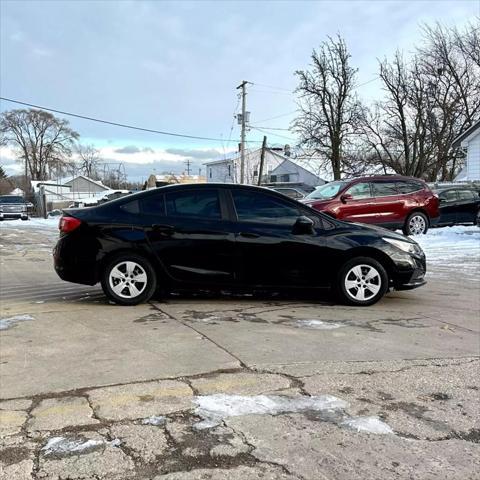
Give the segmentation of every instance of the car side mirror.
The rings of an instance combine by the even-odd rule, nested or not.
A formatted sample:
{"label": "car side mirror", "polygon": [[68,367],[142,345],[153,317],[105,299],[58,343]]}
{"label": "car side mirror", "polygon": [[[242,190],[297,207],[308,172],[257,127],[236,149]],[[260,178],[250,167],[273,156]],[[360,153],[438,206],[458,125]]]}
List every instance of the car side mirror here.
{"label": "car side mirror", "polygon": [[292,233],[296,235],[307,235],[314,234],[314,221],[309,218],[305,216],[299,216],[293,226]]}
{"label": "car side mirror", "polygon": [[340,197],[340,199],[342,202],[343,203],[348,203],[346,202],[353,199],[353,196],[350,194],[346,193]]}

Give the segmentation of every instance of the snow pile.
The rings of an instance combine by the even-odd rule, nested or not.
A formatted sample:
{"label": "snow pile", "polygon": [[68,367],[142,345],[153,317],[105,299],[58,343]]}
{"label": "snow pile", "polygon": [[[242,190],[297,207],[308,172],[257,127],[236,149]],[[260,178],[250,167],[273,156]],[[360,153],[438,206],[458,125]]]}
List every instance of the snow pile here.
{"label": "snow pile", "polygon": [[166,420],[166,416],[151,416],[151,417],[143,419],[142,424],[147,425],[159,426],[165,424]]}
{"label": "snow pile", "polygon": [[5,330],[11,327],[20,322],[34,320],[34,318],[30,315],[17,315],[12,317],[0,319],[0,330]]}
{"label": "snow pile", "polygon": [[434,228],[429,230],[427,234],[415,236],[414,239],[420,245],[424,251],[427,259],[427,271],[431,268],[435,271],[443,272],[450,275],[454,270],[458,270],[472,277],[477,276],[480,272],[480,228],[477,226],[453,226],[455,227]]}
{"label": "snow pile", "polygon": [[313,329],[324,330],[328,330],[340,328],[344,325],[336,323],[330,322],[325,322],[320,320],[308,319],[303,320],[298,320],[295,325],[300,328],[304,327]]}
{"label": "snow pile", "polygon": [[42,449],[46,454],[44,455],[77,453],[89,450],[95,449],[107,443],[106,441],[100,440],[70,439],[63,437],[54,437],[49,439],[46,445]]}
{"label": "snow pile", "polygon": [[287,397],[275,395],[262,395],[250,396],[219,394],[213,394],[213,395],[201,396],[196,397],[194,402],[197,406],[195,413],[204,420],[195,425],[195,429],[201,429],[210,428],[219,425],[225,418],[253,414],[266,414],[273,415],[281,413],[290,413],[306,411],[320,411],[344,409],[348,404],[344,401],[331,395],[291,397]]}
{"label": "snow pile", "polygon": [[376,434],[392,434],[394,433],[390,426],[385,423],[375,416],[365,416],[363,417],[353,417],[341,423],[341,426],[345,426],[358,432],[364,432]]}

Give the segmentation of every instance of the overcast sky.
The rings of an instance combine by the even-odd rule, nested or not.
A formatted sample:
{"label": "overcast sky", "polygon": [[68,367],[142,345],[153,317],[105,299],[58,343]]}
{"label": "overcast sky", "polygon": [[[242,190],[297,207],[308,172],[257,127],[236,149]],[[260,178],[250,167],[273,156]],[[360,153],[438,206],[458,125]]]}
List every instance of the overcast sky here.
{"label": "overcast sky", "polygon": [[[194,160],[195,174],[202,163],[236,148],[239,130],[233,118],[237,102],[237,85],[245,79],[257,85],[249,86],[248,105],[252,125],[287,128],[294,115],[296,98],[290,93],[296,86],[294,71],[308,66],[312,49],[328,36],[338,33],[344,36],[352,54],[352,64],[359,68],[358,83],[373,81],[360,88],[361,95],[368,101],[382,94],[376,77],[377,59],[392,55],[397,47],[408,53],[419,38],[421,24],[439,21],[449,25],[461,26],[480,13],[480,0],[432,1],[318,1],[314,2],[286,1],[149,2],[145,1],[2,1],[0,5],[0,86],[1,96],[56,109],[154,129],[225,139],[221,142],[189,140],[144,133],[70,118],[71,126],[79,132],[84,142],[96,144],[106,159],[127,162],[127,171],[137,180],[154,171],[183,172],[186,157]],[[1,161],[11,174],[15,170],[11,152],[3,150]],[[290,132],[274,131],[288,138],[273,136],[273,130],[269,135],[269,143],[290,143]],[[263,133],[252,129],[247,136],[250,142],[261,140]],[[14,108],[13,104],[1,102],[1,111]]]}

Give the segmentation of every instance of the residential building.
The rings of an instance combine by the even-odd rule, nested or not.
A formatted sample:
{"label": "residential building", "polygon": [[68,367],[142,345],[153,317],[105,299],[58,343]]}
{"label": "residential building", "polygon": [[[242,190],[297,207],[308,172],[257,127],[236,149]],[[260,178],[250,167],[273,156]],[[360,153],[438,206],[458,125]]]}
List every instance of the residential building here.
{"label": "residential building", "polygon": [[463,147],[466,151],[466,165],[458,175],[455,180],[458,181],[480,181],[480,120],[474,124],[461,135],[454,140],[453,145],[454,148]]}
{"label": "residential building", "polygon": [[[315,187],[325,183],[325,181],[306,167],[299,164],[299,160],[306,165],[306,161],[291,158],[283,153],[283,149],[277,149],[267,148],[265,152],[261,183],[262,185],[273,186],[286,185],[294,187],[298,187],[310,191]],[[234,183],[240,183],[240,153],[227,158],[205,163],[207,178],[207,182]],[[245,151],[245,174],[244,183],[258,185],[258,179],[261,156],[261,149],[250,149]]]}
{"label": "residential building", "polygon": [[91,195],[105,191],[110,189],[108,186],[104,185],[101,181],[97,181],[83,175],[79,175],[66,182],[64,182],[63,186],[70,186],[72,194],[83,194],[87,193]]}
{"label": "residential building", "polygon": [[151,174],[148,178],[145,184],[144,189],[149,189],[163,186],[171,184],[188,183],[205,183],[207,179],[203,176],[199,175],[188,175],[180,174],[182,175],[172,174],[163,174],[161,175]]}

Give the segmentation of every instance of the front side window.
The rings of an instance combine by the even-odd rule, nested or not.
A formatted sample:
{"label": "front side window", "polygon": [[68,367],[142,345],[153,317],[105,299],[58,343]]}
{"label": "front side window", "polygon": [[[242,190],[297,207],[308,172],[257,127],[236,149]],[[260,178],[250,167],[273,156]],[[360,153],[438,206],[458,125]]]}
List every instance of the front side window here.
{"label": "front side window", "polygon": [[476,199],[474,194],[472,191],[466,190],[458,190],[458,196],[460,201],[465,201],[467,200],[472,201]]}
{"label": "front side window", "polygon": [[353,198],[354,199],[360,199],[369,198],[373,195],[371,195],[370,183],[358,183],[354,185],[349,189],[348,189],[346,193],[350,194]]}
{"label": "front side window", "polygon": [[221,213],[219,197],[217,190],[208,190],[201,189],[197,190],[188,190],[169,193],[166,194],[166,207],[168,216],[186,217],[190,217],[212,219],[221,219]]}
{"label": "front side window", "polygon": [[284,223],[293,224],[300,215],[299,209],[275,197],[261,193],[248,191],[232,191],[233,200],[239,221],[246,221],[264,223]]}
{"label": "front side window", "polygon": [[373,196],[378,197],[398,195],[398,190],[397,192],[396,184],[393,182],[375,182],[372,184],[373,190]]}

